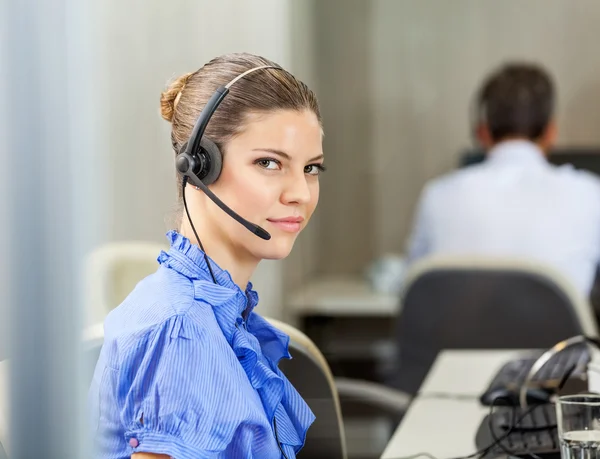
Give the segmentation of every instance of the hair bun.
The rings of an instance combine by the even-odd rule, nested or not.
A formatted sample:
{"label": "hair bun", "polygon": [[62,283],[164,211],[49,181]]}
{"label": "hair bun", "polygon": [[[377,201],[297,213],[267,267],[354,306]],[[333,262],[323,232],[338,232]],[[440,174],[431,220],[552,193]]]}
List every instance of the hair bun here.
{"label": "hair bun", "polygon": [[175,113],[175,109],[184,88],[189,79],[194,73],[188,73],[181,76],[172,82],[165,91],[161,93],[160,104],[162,117],[167,121],[172,122]]}

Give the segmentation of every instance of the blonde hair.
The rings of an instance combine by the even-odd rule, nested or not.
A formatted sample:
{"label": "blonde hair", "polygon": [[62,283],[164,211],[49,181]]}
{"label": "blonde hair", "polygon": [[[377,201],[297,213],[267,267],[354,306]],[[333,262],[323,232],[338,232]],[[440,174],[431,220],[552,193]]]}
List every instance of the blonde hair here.
{"label": "blonde hair", "polygon": [[160,101],[161,107],[161,114],[164,119],[172,123],[172,121],[176,108],[186,84],[188,80],[194,73],[190,72],[179,77],[170,84],[166,91],[162,92]]}

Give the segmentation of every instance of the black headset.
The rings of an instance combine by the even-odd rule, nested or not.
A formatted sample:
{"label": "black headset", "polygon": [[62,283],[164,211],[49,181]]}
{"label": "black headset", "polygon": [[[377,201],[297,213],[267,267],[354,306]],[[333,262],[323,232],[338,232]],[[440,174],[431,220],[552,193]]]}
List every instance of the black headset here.
{"label": "black headset", "polygon": [[195,125],[188,141],[184,144],[176,158],[176,169],[184,178],[184,185],[188,181],[201,190],[219,207],[231,217],[241,224],[254,234],[265,240],[269,240],[272,236],[261,227],[246,220],[221,201],[208,187],[219,178],[222,167],[222,154],[216,144],[204,135],[205,130],[212,116],[229,92],[229,88],[239,80],[254,71],[271,68],[282,70],[279,66],[265,65],[252,68],[239,75],[224,86],[218,87],[203,109]]}
{"label": "black headset", "polygon": [[[555,355],[575,345],[584,344],[590,345],[600,351],[600,340],[596,337],[585,335],[577,335],[559,342],[551,348],[545,351],[533,364],[520,387],[519,394],[519,403],[522,409],[528,409],[527,398],[527,391],[531,389],[531,384],[533,379],[543,366]],[[571,367],[565,376],[565,379],[569,377],[571,373],[575,370],[575,367]]]}
{"label": "black headset", "polygon": [[[209,270],[214,283],[218,284],[208,258],[192,222],[185,198],[185,186],[188,181],[201,190],[220,208],[254,234],[265,240],[269,240],[272,236],[261,227],[246,220],[221,201],[208,187],[219,178],[223,164],[222,154],[216,144],[211,140],[203,135],[212,116],[222,101],[229,92],[229,88],[240,79],[253,72],[262,69],[281,69],[279,66],[264,65],[247,70],[224,86],[219,87],[211,97],[203,109],[194,127],[190,138],[182,147],[176,158],[176,169],[183,177],[182,194],[186,213],[193,231],[203,252]],[[287,459],[278,436],[276,419],[274,417],[273,422],[274,434],[279,448],[283,457]]]}

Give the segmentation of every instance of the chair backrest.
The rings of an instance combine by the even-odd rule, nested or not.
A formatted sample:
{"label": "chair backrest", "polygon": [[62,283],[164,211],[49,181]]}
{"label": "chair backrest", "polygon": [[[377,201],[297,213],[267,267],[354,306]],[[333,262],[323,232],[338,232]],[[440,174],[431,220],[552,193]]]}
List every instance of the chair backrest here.
{"label": "chair backrest", "polygon": [[292,359],[284,359],[280,361],[279,367],[308,404],[317,418],[308,432],[306,442],[300,456],[315,459],[347,459],[345,434],[338,394],[331,371],[323,355],[312,341],[305,335],[294,327],[274,319],[266,319],[274,326],[290,336],[289,348]]}
{"label": "chair backrest", "polygon": [[494,349],[547,348],[566,338],[583,333],[597,337],[597,327],[590,304],[576,292],[573,286],[554,270],[544,265],[513,259],[438,257],[423,259],[410,268],[401,298],[401,313],[398,320],[397,336],[399,348],[395,386],[409,393],[415,394],[440,350],[447,349]]}
{"label": "chair backrest", "polygon": [[165,245],[156,243],[139,241],[126,241],[109,243],[98,247],[87,257],[86,270],[86,325],[92,325],[103,321],[106,315],[114,308],[119,305],[141,280],[156,271],[158,267],[157,259],[161,250],[168,249]]}
{"label": "chair backrest", "polygon": [[[305,335],[294,327],[274,319],[266,318],[270,323],[290,337],[289,349],[292,359],[282,359],[278,366],[306,401],[317,418],[308,432],[302,455],[314,459],[347,459],[346,442],[340,402],[332,373],[323,355],[312,341]],[[86,377],[91,381],[93,372],[103,341],[103,324],[99,323],[86,328],[83,333]]]}

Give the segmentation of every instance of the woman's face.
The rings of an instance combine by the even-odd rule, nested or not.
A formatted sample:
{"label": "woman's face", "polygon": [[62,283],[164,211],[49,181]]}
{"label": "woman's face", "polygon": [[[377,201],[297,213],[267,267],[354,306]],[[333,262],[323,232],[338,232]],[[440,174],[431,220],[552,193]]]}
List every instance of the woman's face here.
{"label": "woman's face", "polygon": [[240,256],[250,256],[257,259],[282,259],[289,254],[298,235],[310,220],[319,199],[319,176],[322,170],[323,156],[321,127],[314,113],[307,111],[300,112],[288,110],[250,116],[243,132],[228,143],[224,152],[223,166],[220,178],[209,188],[222,200],[245,219],[263,228],[272,236],[267,242],[253,234],[210,202],[205,209],[209,214],[215,235],[224,242],[231,244],[236,251],[244,251]]}

